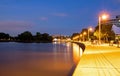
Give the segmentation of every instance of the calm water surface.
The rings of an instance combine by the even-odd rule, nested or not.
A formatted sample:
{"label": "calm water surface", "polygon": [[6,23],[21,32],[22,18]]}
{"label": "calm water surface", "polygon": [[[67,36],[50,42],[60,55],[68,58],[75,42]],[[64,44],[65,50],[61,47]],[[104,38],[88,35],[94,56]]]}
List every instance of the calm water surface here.
{"label": "calm water surface", "polygon": [[22,43],[9,42],[5,43],[0,43],[0,76],[69,76],[71,75],[71,71],[76,64],[77,64],[80,59],[81,54],[79,46],[75,44],[69,43]]}

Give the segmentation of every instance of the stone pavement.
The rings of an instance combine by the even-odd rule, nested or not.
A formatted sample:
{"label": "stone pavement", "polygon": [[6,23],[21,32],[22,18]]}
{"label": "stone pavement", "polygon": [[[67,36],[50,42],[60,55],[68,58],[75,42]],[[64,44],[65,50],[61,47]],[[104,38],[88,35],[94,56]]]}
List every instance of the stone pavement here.
{"label": "stone pavement", "polygon": [[105,45],[101,46],[91,45],[86,45],[86,48],[82,57],[81,58],[81,59],[78,64],[73,74],[73,76],[120,76],[120,48],[118,48],[115,46],[111,46]]}

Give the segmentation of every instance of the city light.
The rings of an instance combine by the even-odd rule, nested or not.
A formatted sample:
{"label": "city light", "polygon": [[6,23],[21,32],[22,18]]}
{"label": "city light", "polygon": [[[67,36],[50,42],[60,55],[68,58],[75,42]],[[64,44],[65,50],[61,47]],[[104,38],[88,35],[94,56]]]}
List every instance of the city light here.
{"label": "city light", "polygon": [[102,20],[106,20],[108,17],[108,15],[106,14],[104,14],[101,16]]}
{"label": "city light", "polygon": [[89,36],[90,31],[94,30],[92,28],[91,26],[89,29],[88,27],[88,41],[90,41],[90,36],[89,38],[90,34]]}
{"label": "city light", "polygon": [[80,34],[80,37],[82,37],[82,34]]}
{"label": "city light", "polygon": [[84,32],[83,35],[86,35],[88,33]]}
{"label": "city light", "polygon": [[90,31],[92,31],[93,30],[91,26],[90,28],[87,29]]}

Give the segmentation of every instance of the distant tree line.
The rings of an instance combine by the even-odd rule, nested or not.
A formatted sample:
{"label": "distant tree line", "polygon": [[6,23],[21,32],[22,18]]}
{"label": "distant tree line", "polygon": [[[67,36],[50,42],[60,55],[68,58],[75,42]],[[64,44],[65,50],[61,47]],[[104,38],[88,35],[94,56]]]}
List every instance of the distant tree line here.
{"label": "distant tree line", "polygon": [[51,36],[47,33],[40,34],[42,33],[38,32],[37,31],[36,35],[32,35],[32,33],[28,31],[26,31],[22,33],[15,37],[13,37],[8,34],[4,33],[0,33],[0,40],[1,42],[8,41],[22,42],[38,42],[36,43],[45,42],[52,42],[53,39],[52,36]]}
{"label": "distant tree line", "polygon": [[12,38],[8,35],[10,34],[6,34],[2,32],[0,34],[0,41],[8,41],[10,39],[8,38]]}

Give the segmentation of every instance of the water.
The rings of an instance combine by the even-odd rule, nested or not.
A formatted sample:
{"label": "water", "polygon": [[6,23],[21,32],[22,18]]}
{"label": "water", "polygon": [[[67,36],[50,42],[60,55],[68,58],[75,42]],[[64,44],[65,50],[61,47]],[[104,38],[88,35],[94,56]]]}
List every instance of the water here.
{"label": "water", "polygon": [[80,49],[78,45],[70,43],[20,43],[10,42],[4,43],[0,43],[0,76],[68,76],[72,75],[73,70],[72,70],[75,65],[77,64],[80,59],[81,54],[80,53]]}

